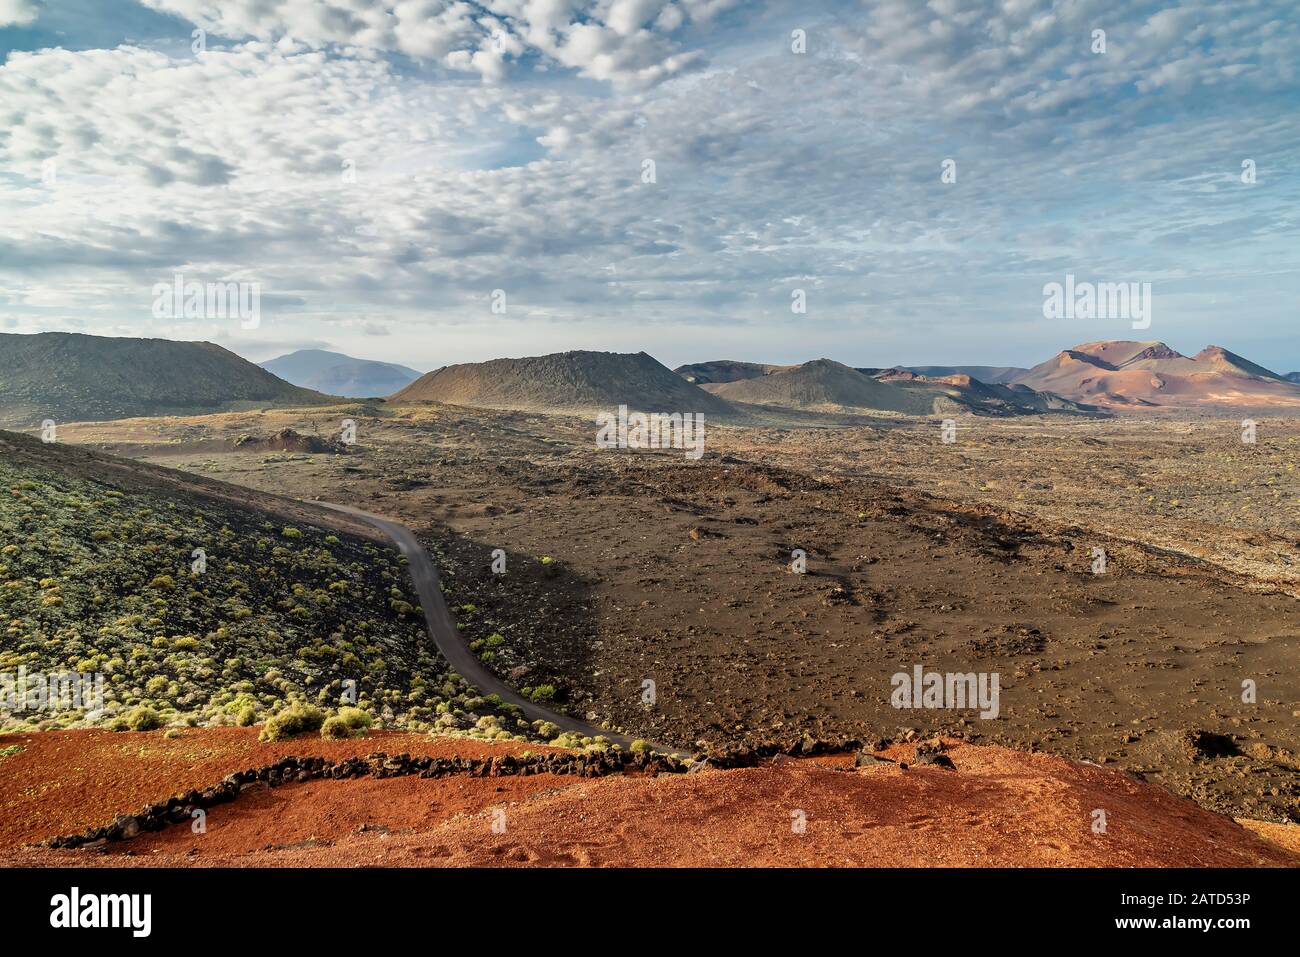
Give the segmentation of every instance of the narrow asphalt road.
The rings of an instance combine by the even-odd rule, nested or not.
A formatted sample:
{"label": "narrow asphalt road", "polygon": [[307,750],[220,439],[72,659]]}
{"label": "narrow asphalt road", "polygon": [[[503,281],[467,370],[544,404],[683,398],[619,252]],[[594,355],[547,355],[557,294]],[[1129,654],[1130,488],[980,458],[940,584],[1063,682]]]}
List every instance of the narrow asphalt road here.
{"label": "narrow asphalt road", "polygon": [[[524,697],[494,675],[469,648],[458,630],[441,590],[436,570],[427,552],[410,529],[404,525],[354,507],[317,501],[322,506],[354,516],[376,527],[391,539],[408,561],[408,568],[422,606],[428,630],[438,649],[454,671],[484,694],[495,693],[504,701],[518,706],[530,720],[542,720],[552,722],[564,731],[572,731],[590,737],[600,735],[628,751],[634,739],[550,710]],[[691,753],[648,741],[654,751],[688,758]]]}

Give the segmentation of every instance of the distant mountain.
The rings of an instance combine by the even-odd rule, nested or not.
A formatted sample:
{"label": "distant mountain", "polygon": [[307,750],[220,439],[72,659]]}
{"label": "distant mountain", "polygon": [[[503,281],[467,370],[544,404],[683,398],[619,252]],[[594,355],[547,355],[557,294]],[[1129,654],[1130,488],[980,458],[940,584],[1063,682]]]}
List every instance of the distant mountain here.
{"label": "distant mountain", "polygon": [[717,360],[706,362],[683,365],[673,371],[690,382],[700,385],[711,383],[724,383],[759,377],[793,367],[731,360]]}
{"label": "distant mountain", "polygon": [[1283,377],[1288,381],[1293,382],[1300,383],[1300,372],[1290,372],[1292,373],[1288,373]]}
{"label": "distant mountain", "polygon": [[1106,414],[1098,406],[1076,402],[1050,392],[1038,391],[1023,385],[1007,385],[983,382],[963,373],[940,376],[925,376],[904,368],[877,371],[873,377],[903,389],[934,398],[945,396],[974,414],[994,416],[1014,416],[1054,412],[1077,414]]}
{"label": "distant mountain", "polygon": [[644,352],[629,354],[583,351],[575,351],[542,356],[453,365],[429,372],[389,398],[394,403],[430,401],[489,408],[546,411],[577,411],[610,410],[625,404],[631,412],[698,412],[726,416],[735,412],[727,403],[678,376]]}
{"label": "distant mountain", "polygon": [[1016,384],[1111,408],[1259,408],[1300,406],[1300,385],[1219,346],[1209,346],[1193,357],[1183,356],[1163,343],[1110,340],[1080,344],[1033,368],[1014,380]]}
{"label": "distant mountain", "polygon": [[335,352],[313,349],[304,349],[258,364],[264,369],[295,385],[333,395],[359,398],[387,396],[398,391],[420,377],[421,372],[402,365],[372,360],[359,359]]}
{"label": "distant mountain", "polygon": [[[755,378],[798,367],[794,365],[767,364],[732,360],[715,360],[684,365],[673,370],[689,381],[702,385],[710,383],[723,383]],[[915,366],[911,367],[893,367],[857,368],[856,371],[870,376],[900,368],[930,378],[965,375],[986,384],[999,384],[1008,383],[1029,370],[1017,367],[971,366]]]}
{"label": "distant mountain", "polygon": [[[684,365],[673,370],[695,384],[722,383],[754,378],[798,367],[794,365],[767,364],[732,360],[717,360]],[[1008,383],[1028,370],[1017,367],[971,366],[915,366],[911,367],[890,367],[895,369],[902,368],[920,375],[932,378],[959,375],[966,375],[983,383],[992,384]],[[889,370],[883,367],[855,369],[865,375],[875,375]]]}
{"label": "distant mountain", "polygon": [[948,410],[949,405],[942,400],[936,408],[936,397],[919,394],[873,378],[832,360],[822,358],[762,375],[725,382],[704,384],[703,388],[730,401],[808,410],[864,409],[922,415]]}
{"label": "distant mountain", "polygon": [[815,411],[847,410],[888,411],[920,415],[967,413],[980,415],[1005,416],[1057,412],[1080,413],[1100,411],[1093,407],[1027,388],[984,383],[966,374],[928,377],[900,367],[888,369],[854,369],[826,358],[797,365],[783,366],[725,360],[692,364],[678,368],[677,373],[701,381],[702,388],[733,402]]}
{"label": "distant mountain", "polygon": [[334,398],[289,383],[213,343],[131,338],[115,338],[55,332],[30,335],[0,334],[0,425],[29,426],[48,418],[56,421],[99,420],[139,416],[197,414],[270,405],[305,405],[327,403]]}
{"label": "distant mountain", "polygon": [[973,366],[914,366],[905,368],[912,372],[928,377],[944,377],[958,375],[965,375],[982,383],[993,385],[1010,383],[1029,370],[1018,367]]}

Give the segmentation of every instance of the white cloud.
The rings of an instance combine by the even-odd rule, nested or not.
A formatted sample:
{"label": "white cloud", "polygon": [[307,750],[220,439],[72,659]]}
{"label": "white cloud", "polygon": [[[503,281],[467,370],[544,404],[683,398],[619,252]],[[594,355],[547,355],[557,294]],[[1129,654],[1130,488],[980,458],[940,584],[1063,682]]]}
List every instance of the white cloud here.
{"label": "white cloud", "polygon": [[252,37],[266,41],[287,35],[313,45],[339,44],[404,54],[442,64],[452,69],[477,72],[486,80],[498,82],[506,78],[510,64],[531,54],[573,69],[582,75],[623,85],[648,85],[679,73],[700,61],[699,53],[679,50],[679,45],[667,36],[688,21],[707,22],[737,0],[715,0],[709,4],[680,0],[486,0],[478,4],[455,0],[141,0],[147,5],[185,18],[211,32],[237,39]]}
{"label": "white cloud", "polygon": [[20,26],[32,23],[38,16],[39,10],[34,0],[0,0],[0,27],[16,25]]}
{"label": "white cloud", "polygon": [[[282,341],[322,340],[436,366],[451,342],[469,359],[511,347],[642,346],[694,329],[702,344],[736,335],[774,359],[821,351],[875,365],[879,343],[1014,340],[1026,352],[1071,331],[1040,327],[1042,277],[1067,270],[1175,284],[1209,280],[1246,291],[1300,271],[1293,230],[1300,134],[1284,64],[1298,61],[1297,28],[1271,24],[1267,8],[1219,18],[1198,7],[1186,22],[1099,4],[867,3],[860,18],[803,9],[810,54],[789,52],[790,19],[776,6],[742,26],[720,23],[703,71],[675,59],[699,54],[664,27],[666,13],[696,23],[715,12],[699,4],[516,0],[476,6],[437,3],[315,4],[288,41],[274,25],[298,11],[291,0],[228,3],[164,0],[261,38],[191,57],[137,47],[12,53],[0,70],[0,294],[6,322],[78,321],[148,334],[148,289],[173,272],[262,282],[268,316],[256,335]],[[397,51],[506,79],[494,85],[390,56]],[[527,67],[544,61],[611,84],[541,80]],[[795,283],[810,290],[810,314],[793,326],[788,293]],[[1260,186],[1245,192],[1236,174],[1245,156],[1259,161]],[[509,292],[508,317],[492,316],[486,298],[495,287]],[[1105,22],[1110,53],[1090,54],[1090,29]],[[940,184],[940,161],[957,159],[958,183]],[[211,337],[229,330],[174,327],[167,334]],[[643,160],[655,160],[657,183],[641,183]],[[39,179],[52,160],[56,181]]]}

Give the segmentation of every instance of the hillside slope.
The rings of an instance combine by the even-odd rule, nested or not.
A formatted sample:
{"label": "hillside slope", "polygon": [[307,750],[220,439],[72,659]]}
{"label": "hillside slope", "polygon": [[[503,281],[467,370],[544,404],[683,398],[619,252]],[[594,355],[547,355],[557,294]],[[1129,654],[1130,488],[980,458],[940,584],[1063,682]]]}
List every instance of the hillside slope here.
{"label": "hillside slope", "polygon": [[644,352],[633,354],[575,351],[542,356],[454,365],[435,370],[390,397],[393,403],[430,401],[489,408],[535,411],[584,411],[612,409],[622,404],[641,412],[701,412],[725,417],[734,413],[728,403],[687,382]]}
{"label": "hillside slope", "polygon": [[103,675],[103,710],[65,701],[0,712],[0,728],[46,729],[88,725],[251,724],[298,700],[329,709],[340,706],[345,679],[352,679],[358,706],[407,727],[426,728],[439,720],[438,705],[450,708],[441,725],[466,730],[479,718],[466,687],[429,643],[405,566],[393,549],[321,524],[286,523],[284,514],[235,503],[259,500],[258,493],[232,488],[229,499],[202,493],[213,482],[166,470],[0,430],[0,540],[0,618],[8,623],[0,638],[0,673]]}
{"label": "hillside slope", "polygon": [[[1010,416],[1055,412],[1098,413],[1099,409],[1025,387],[988,383],[963,372],[928,376],[902,367],[883,369],[866,368],[854,369],[828,359],[821,359],[799,365],[785,366],[729,360],[710,361],[680,366],[676,373],[733,402],[812,411],[851,410],[900,412],[917,415],[968,413],[981,415]],[[980,367],[1001,378],[1018,371],[1011,368]]]}
{"label": "hillside slope", "polygon": [[268,405],[304,405],[328,403],[332,397],[292,385],[217,345],[209,342],[178,342],[161,339],[115,338],[53,332],[30,335],[0,334],[0,426],[30,426],[50,418],[57,422],[113,419],[137,416],[202,413]]}
{"label": "hillside slope", "polygon": [[913,392],[873,378],[832,360],[823,358],[756,377],[704,385],[705,389],[730,401],[804,409],[865,409],[922,415],[961,410],[960,405],[945,396],[939,397]]}
{"label": "hillside slope", "polygon": [[357,398],[387,396],[402,389],[421,376],[419,371],[399,364],[354,358],[345,354],[323,350],[305,348],[258,364],[264,369],[294,385],[332,395]]}
{"label": "hillside slope", "polygon": [[1008,385],[987,383],[962,373],[940,376],[925,376],[902,368],[878,371],[872,377],[879,381],[889,383],[903,389],[934,400],[945,397],[974,414],[993,416],[1013,416],[1052,413],[1087,414],[1108,415],[1096,406],[1075,402],[1050,392],[1040,392],[1023,385]]}

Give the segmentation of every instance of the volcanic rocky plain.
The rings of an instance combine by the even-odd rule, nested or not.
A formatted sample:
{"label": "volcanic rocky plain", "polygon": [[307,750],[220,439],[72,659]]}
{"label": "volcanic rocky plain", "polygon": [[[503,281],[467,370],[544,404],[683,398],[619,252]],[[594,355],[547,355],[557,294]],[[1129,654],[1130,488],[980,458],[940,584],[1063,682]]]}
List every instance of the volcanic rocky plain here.
{"label": "volcanic rocky plain", "polygon": [[[817,741],[854,740],[882,747],[934,736],[1062,756],[1120,770],[1228,816],[1279,823],[1300,821],[1300,621],[1300,544],[1295,533],[1300,427],[1287,418],[1260,418],[1256,444],[1243,444],[1234,417],[963,418],[955,442],[942,442],[939,421],[909,417],[824,416],[818,428],[710,425],[707,455],[692,462],[680,451],[596,449],[592,422],[583,416],[368,403],[327,409],[285,410],[68,425],[62,440],[269,493],[355,505],[416,529],[439,564],[451,606],[473,608],[472,627],[505,637],[489,657],[494,672],[518,687],[553,686],[557,707],[607,727],[700,753],[722,755],[765,746],[795,753]],[[919,665],[927,670],[997,673],[1002,697],[996,719],[975,712],[892,707],[890,677]],[[355,444],[333,442],[345,417],[357,423]],[[505,575],[491,569],[497,548],[505,552]],[[806,574],[792,570],[797,549],[806,554]]]}

